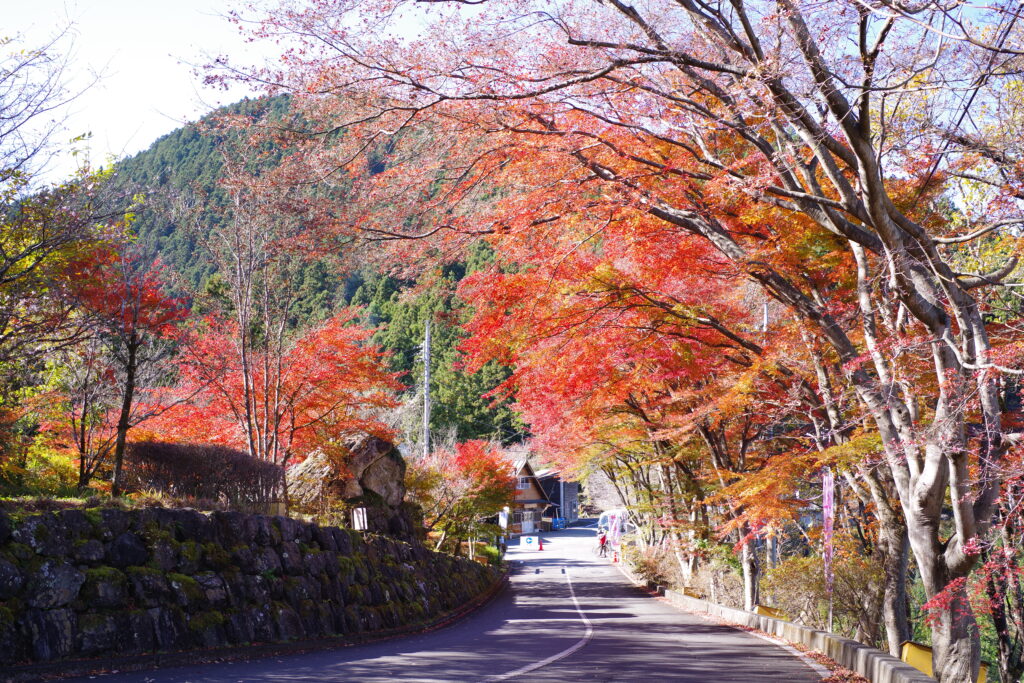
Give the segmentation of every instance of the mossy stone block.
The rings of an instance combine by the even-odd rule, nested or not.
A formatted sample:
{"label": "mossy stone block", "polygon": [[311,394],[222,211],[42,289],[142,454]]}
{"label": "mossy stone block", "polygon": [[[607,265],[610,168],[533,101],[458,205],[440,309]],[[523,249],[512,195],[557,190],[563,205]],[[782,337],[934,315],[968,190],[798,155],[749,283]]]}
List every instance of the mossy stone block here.
{"label": "mossy stone block", "polygon": [[21,569],[14,563],[4,559],[0,558],[0,600],[6,600],[17,596],[20,592],[25,582],[25,576]]}
{"label": "mossy stone block", "polygon": [[113,567],[99,567],[85,570],[85,582],[81,591],[81,597],[90,607],[103,609],[123,607],[125,601],[128,595],[129,587],[128,578],[124,573]]}
{"label": "mossy stone block", "polygon": [[77,598],[81,587],[85,580],[85,575],[71,564],[55,560],[47,560],[31,573],[28,583],[25,589],[30,606],[48,610],[67,605]]}
{"label": "mossy stone block", "polygon": [[155,608],[173,603],[173,595],[166,576],[162,571],[148,567],[129,567],[125,571],[131,586],[132,594],[140,605],[150,608]]}
{"label": "mossy stone block", "polygon": [[232,559],[230,554],[224,547],[217,543],[213,542],[202,544],[203,562],[204,567],[209,570],[220,571],[232,566]]}
{"label": "mossy stone block", "polygon": [[192,611],[197,609],[205,603],[205,594],[199,583],[192,577],[178,573],[169,573],[167,577],[172,593],[178,605],[184,608],[188,611]]}
{"label": "mossy stone block", "polygon": [[119,650],[123,641],[123,637],[128,625],[127,614],[105,612],[103,613],[89,613],[79,616],[77,634],[79,654],[91,656]]}
{"label": "mossy stone block", "polygon": [[179,555],[177,568],[179,573],[188,574],[193,574],[197,572],[201,569],[203,560],[203,551],[202,547],[198,542],[189,540],[181,543],[178,548]]}

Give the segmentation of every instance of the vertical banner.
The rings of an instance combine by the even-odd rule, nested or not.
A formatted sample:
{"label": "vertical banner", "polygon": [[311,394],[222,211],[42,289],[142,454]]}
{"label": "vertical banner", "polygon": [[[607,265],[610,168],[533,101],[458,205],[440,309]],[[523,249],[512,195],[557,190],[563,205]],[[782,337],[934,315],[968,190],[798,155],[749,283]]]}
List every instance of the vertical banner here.
{"label": "vertical banner", "polygon": [[609,516],[609,522],[608,541],[611,546],[616,547],[618,546],[621,538],[622,528],[624,521],[618,512]]}
{"label": "vertical banner", "polygon": [[822,491],[823,495],[822,503],[823,523],[823,545],[824,570],[827,594],[831,597],[833,589],[833,536],[834,514],[834,495],[835,485],[834,476],[830,468],[824,468],[823,475]]}

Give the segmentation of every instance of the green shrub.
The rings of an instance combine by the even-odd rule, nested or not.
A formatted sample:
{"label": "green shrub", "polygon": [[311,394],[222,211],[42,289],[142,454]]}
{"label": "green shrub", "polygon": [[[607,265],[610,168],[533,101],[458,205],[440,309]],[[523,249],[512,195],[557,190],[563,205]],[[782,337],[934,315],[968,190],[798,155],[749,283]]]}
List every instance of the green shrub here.
{"label": "green shrub", "polygon": [[[838,542],[833,565],[834,575],[832,599],[833,611],[833,631],[849,638],[857,638],[869,645],[885,649],[884,632],[880,624],[880,601],[878,613],[873,613],[871,596],[881,590],[883,576],[880,568],[871,558],[853,551],[852,547],[845,548]],[[792,618],[814,628],[827,630],[829,598],[826,589],[823,561],[819,555],[805,557],[793,557],[784,560],[766,574],[761,584],[761,593],[764,604],[780,608]]]}
{"label": "green shrub", "polygon": [[0,476],[0,494],[6,497],[23,496],[58,498],[73,498],[81,495],[77,485],[78,475],[76,462],[70,455],[39,443],[33,443],[25,453],[25,459],[16,467],[9,467],[4,471],[6,476]]}
{"label": "green shrub", "polygon": [[494,566],[499,566],[502,564],[502,560],[500,552],[497,547],[490,545],[486,545],[477,549],[477,554],[487,557],[489,565]]}

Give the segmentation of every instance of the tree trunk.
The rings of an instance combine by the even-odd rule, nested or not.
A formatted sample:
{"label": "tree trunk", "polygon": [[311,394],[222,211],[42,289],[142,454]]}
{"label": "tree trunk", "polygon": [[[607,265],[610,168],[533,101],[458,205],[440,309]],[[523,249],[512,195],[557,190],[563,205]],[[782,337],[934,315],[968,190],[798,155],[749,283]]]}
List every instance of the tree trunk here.
{"label": "tree trunk", "polygon": [[[83,400],[82,418],[77,428],[75,429],[79,456],[78,489],[85,489],[88,484],[90,478],[88,468],[86,433],[86,417],[89,407],[87,398]],[[72,417],[72,428],[76,426]]]}
{"label": "tree trunk", "polygon": [[767,538],[767,544],[766,561],[769,569],[774,569],[778,567],[779,563],[779,545],[777,536],[773,533]]}
{"label": "tree trunk", "polygon": [[[698,567],[698,555],[696,551],[696,542],[698,539],[696,528],[696,524],[698,517],[695,501],[691,501],[691,509],[688,516],[690,527],[687,532],[686,537],[688,552],[679,554],[679,560],[684,581],[684,585],[691,586]],[[682,536],[679,541],[682,542]]]}
{"label": "tree trunk", "polygon": [[[960,483],[966,480],[966,474],[948,465],[954,458],[944,456],[942,461],[929,453],[928,465],[939,470],[924,470],[912,489],[899,492],[906,515],[906,527],[910,546],[920,573],[926,596],[931,602],[933,664],[934,676],[942,683],[974,683],[980,662],[980,641],[977,623],[966,593],[966,579],[976,563],[977,557],[966,553],[962,544],[979,533],[986,526],[963,518],[970,512],[971,502],[965,502]],[[947,495],[952,501],[955,522],[970,531],[962,530],[943,540],[939,529],[944,499]],[[925,488],[922,483],[930,474],[932,479]],[[940,446],[930,445],[929,450],[940,450]]]}
{"label": "tree trunk", "polygon": [[861,636],[854,639],[875,646],[879,645],[882,638],[882,627],[884,623],[883,617],[885,602],[885,595],[884,590],[870,594],[865,601],[865,614],[857,628]]}
{"label": "tree trunk", "polygon": [[937,614],[938,619],[932,630],[933,638],[933,668],[936,679],[942,683],[972,683],[976,680],[980,662],[980,641],[976,621],[968,599],[965,586],[951,591],[951,600]]}
{"label": "tree trunk", "polygon": [[290,516],[290,502],[288,489],[287,472],[287,457],[282,459],[281,470],[281,492],[282,502],[284,506],[284,512],[285,516]]}
{"label": "tree trunk", "polygon": [[1005,602],[1007,594],[1010,589],[1008,577],[1013,576],[1013,583],[1017,584],[1019,579],[1008,571],[1005,562],[1001,560],[994,571],[989,572],[985,585],[986,595],[992,608],[992,618],[996,634],[1000,682],[1011,683],[1024,679],[1024,659],[1022,655],[1020,643],[1013,638]]}
{"label": "tree trunk", "polygon": [[1024,634],[1021,630],[1024,626],[1024,589],[1018,569],[1019,557],[1014,551],[1019,538],[1019,530],[1012,512],[1020,500],[1021,484],[1015,484],[1007,489],[998,517],[998,532],[999,542],[995,542],[983,553],[986,566],[985,593],[991,608],[991,616],[997,648],[999,679],[1002,683],[1018,683],[1024,679]]}
{"label": "tree trunk", "polygon": [[131,426],[131,411],[134,394],[138,347],[140,343],[134,332],[128,341],[125,384],[123,390],[122,406],[117,426],[117,431],[114,452],[114,464],[111,495],[116,497],[121,495],[123,486],[122,475],[122,469],[127,433]]}
{"label": "tree trunk", "polygon": [[759,603],[760,568],[753,540],[748,540],[742,546],[742,566],[744,589],[744,609],[751,612]]}
{"label": "tree trunk", "polygon": [[880,537],[890,536],[879,544],[885,546],[881,548],[884,574],[883,616],[889,653],[895,657],[900,657],[901,643],[911,639],[912,635],[907,608],[907,567],[909,556],[909,543],[906,529],[901,529],[895,538],[884,530],[879,530]]}
{"label": "tree trunk", "polygon": [[973,564],[962,563],[955,574],[947,565],[947,553],[949,549],[938,542],[938,515],[910,514],[907,520],[908,539],[920,573],[926,596],[933,601],[929,615],[932,624],[933,674],[940,683],[973,683],[976,679],[980,661],[980,642],[977,624],[967,596],[965,579]]}
{"label": "tree trunk", "polygon": [[[690,586],[693,574],[692,553],[686,555],[682,550],[684,542],[683,535],[678,531],[681,520],[680,509],[676,499],[676,488],[673,481],[672,470],[664,461],[660,469],[662,486],[668,505],[671,522],[668,535],[672,547],[672,551],[678,565],[684,585]],[[659,456],[662,451],[659,447]]]}
{"label": "tree trunk", "polygon": [[91,475],[88,468],[87,456],[84,450],[79,450],[79,464],[78,481],[77,486],[80,490],[84,490],[88,485],[91,478]]}

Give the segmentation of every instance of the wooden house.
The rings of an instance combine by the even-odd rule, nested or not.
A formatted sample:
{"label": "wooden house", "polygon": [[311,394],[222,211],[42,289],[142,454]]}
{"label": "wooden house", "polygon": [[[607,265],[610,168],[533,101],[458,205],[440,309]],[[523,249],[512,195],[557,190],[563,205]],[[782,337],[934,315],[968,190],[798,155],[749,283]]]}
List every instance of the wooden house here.
{"label": "wooden house", "polygon": [[517,475],[517,483],[516,494],[511,511],[512,515],[510,530],[512,534],[529,534],[548,529],[542,529],[542,521],[545,514],[553,503],[545,492],[535,472],[527,460],[523,459],[515,462],[515,468]]}

